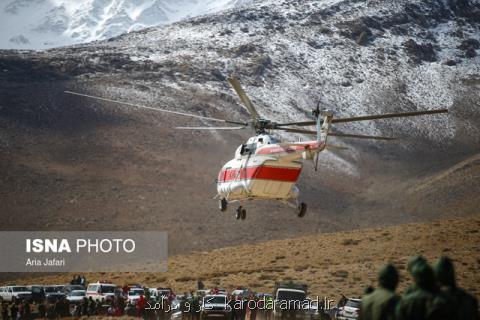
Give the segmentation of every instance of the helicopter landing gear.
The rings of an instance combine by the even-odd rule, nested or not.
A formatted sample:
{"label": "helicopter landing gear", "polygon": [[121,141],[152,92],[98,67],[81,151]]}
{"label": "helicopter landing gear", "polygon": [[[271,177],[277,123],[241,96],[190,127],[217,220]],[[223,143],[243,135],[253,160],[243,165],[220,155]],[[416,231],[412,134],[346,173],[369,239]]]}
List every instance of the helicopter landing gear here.
{"label": "helicopter landing gear", "polygon": [[219,205],[219,209],[221,212],[225,212],[227,209],[228,203],[226,199],[225,198],[221,198],[223,199],[219,200],[218,205]]}
{"label": "helicopter landing gear", "polygon": [[236,211],[236,219],[238,220],[242,219],[240,220],[245,220],[246,218],[246,209],[245,209],[241,206],[239,206]]}
{"label": "helicopter landing gear", "polygon": [[301,218],[305,216],[307,210],[307,206],[306,203],[303,202],[301,203],[297,206],[297,216]]}

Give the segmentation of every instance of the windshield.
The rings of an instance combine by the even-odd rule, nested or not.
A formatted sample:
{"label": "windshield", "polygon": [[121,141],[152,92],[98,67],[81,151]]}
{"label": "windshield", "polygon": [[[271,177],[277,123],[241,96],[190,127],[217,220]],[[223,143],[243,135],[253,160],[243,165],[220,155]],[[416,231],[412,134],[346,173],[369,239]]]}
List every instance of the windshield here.
{"label": "windshield", "polygon": [[114,286],[104,286],[102,285],[100,290],[102,294],[103,293],[114,293],[116,287]]}
{"label": "windshield", "polygon": [[277,300],[286,300],[293,301],[291,300],[298,301],[304,301],[306,297],[306,295],[304,292],[288,291],[279,291],[278,293]]}
{"label": "windshield", "polygon": [[227,303],[227,299],[226,296],[208,296],[204,298],[205,305],[206,304],[225,304]]}
{"label": "windshield", "polygon": [[347,307],[358,308],[360,307],[360,301],[352,300],[348,300],[346,304]]}
{"label": "windshield", "polygon": [[12,290],[14,292],[24,292],[29,291],[28,288],[24,287],[13,287]]}
{"label": "windshield", "polygon": [[66,288],[69,290],[82,290],[85,288],[79,285],[71,285]]}
{"label": "windshield", "polygon": [[129,295],[134,296],[138,296],[142,294],[144,294],[143,290],[131,290],[130,292],[129,290]]}
{"label": "windshield", "polygon": [[85,292],[81,291],[73,291],[71,294],[71,296],[85,296]]}

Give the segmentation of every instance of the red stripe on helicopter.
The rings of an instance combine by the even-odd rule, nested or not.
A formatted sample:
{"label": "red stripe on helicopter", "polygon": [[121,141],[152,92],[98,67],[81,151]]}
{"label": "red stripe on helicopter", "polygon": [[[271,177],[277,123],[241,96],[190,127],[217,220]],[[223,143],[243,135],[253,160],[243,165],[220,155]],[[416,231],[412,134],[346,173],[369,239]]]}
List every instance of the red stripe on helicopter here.
{"label": "red stripe on helicopter", "polygon": [[232,169],[222,170],[219,175],[219,182],[226,182],[238,180],[249,179],[253,179],[272,180],[286,182],[296,182],[301,172],[301,168],[282,167],[262,166],[255,167],[250,167],[238,169]]}

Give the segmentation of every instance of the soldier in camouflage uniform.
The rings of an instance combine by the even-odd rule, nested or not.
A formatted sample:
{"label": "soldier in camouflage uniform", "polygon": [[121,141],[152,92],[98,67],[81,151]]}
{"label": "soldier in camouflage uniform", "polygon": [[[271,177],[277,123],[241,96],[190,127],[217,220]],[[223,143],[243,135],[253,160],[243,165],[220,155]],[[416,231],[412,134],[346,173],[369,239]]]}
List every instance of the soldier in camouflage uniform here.
{"label": "soldier in camouflage uniform", "polygon": [[440,291],[436,285],[433,269],[428,263],[416,262],[411,269],[411,274],[414,280],[415,284],[401,299],[396,308],[396,320],[451,320],[453,313],[448,297]]}
{"label": "soldier in camouflage uniform", "polygon": [[[410,275],[412,273],[412,269],[414,265],[419,264],[428,264],[427,260],[422,256],[420,255],[418,255],[413,257],[408,261],[407,266],[407,271]],[[412,284],[408,286],[403,293],[404,295],[408,294],[416,289],[416,288],[415,284]]]}
{"label": "soldier in camouflage uniform", "polygon": [[360,307],[359,316],[358,320],[390,320],[394,319],[395,309],[400,297],[394,293],[399,281],[399,275],[397,270],[393,265],[388,264],[380,271],[378,280],[379,284],[379,287],[369,294],[363,297]]}
{"label": "soldier in camouflage uniform", "polygon": [[452,320],[456,319],[461,320],[479,320],[478,307],[478,300],[472,295],[471,295],[456,285],[455,274],[453,262],[448,257],[441,257],[437,262],[434,269],[437,282],[441,289],[449,298],[452,302],[452,306],[454,310],[454,317]]}

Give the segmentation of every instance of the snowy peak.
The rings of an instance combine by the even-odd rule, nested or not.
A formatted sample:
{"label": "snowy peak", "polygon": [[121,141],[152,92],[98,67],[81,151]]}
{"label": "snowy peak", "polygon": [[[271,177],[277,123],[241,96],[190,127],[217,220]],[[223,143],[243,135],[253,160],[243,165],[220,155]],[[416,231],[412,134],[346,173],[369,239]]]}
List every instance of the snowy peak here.
{"label": "snowy peak", "polygon": [[211,0],[207,1],[195,0],[85,0],[81,1],[59,0],[12,0],[0,8],[0,26],[2,30],[0,37],[0,49],[43,49],[110,38],[120,34],[152,26],[166,24],[209,13],[217,12],[253,2],[255,0]]}

